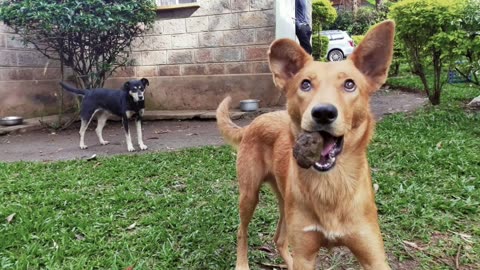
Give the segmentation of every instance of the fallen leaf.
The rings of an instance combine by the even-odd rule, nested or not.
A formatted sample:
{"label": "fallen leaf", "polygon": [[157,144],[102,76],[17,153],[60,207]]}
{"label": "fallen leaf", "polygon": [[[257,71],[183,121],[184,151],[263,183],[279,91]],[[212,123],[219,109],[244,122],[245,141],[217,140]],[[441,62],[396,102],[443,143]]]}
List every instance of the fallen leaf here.
{"label": "fallen leaf", "polygon": [[189,133],[185,135],[190,136],[198,135],[198,133]]}
{"label": "fallen leaf", "polygon": [[96,162],[93,167],[94,168],[96,168],[102,164],[101,162]]}
{"label": "fallen leaf", "polygon": [[58,251],[59,247],[55,240],[53,240],[53,246],[56,251],[57,249]]}
{"label": "fallen leaf", "polygon": [[264,263],[260,263],[262,266],[267,267],[269,268],[267,269],[287,269],[287,265],[283,264],[278,264]]}
{"label": "fallen leaf", "polygon": [[259,247],[258,250],[263,251],[267,253],[274,253],[274,251],[268,246],[264,246],[266,245]]}
{"label": "fallen leaf", "polygon": [[468,234],[461,233],[448,230],[450,231],[448,232],[450,232],[461,237],[462,239],[463,240],[467,242],[472,243],[472,239],[471,241],[472,236]]}
{"label": "fallen leaf", "polygon": [[75,238],[79,241],[81,241],[85,240],[85,236],[81,234],[75,234]]}
{"label": "fallen leaf", "polygon": [[134,270],[134,266],[127,266],[129,267],[125,268],[125,270]]}
{"label": "fallen leaf", "polygon": [[441,141],[436,144],[436,149],[438,150],[442,148],[442,142]]}
{"label": "fallen leaf", "polygon": [[166,129],[168,130],[157,130],[153,132],[156,134],[160,134],[169,133],[172,131],[170,130]]}
{"label": "fallen leaf", "polygon": [[134,222],[134,223],[130,225],[125,229],[129,230],[133,230],[136,226],[136,222]]}
{"label": "fallen leaf", "polygon": [[177,184],[173,186],[172,187],[172,188],[178,191],[182,191],[186,190],[187,186],[188,185],[182,184]]}
{"label": "fallen leaf", "polygon": [[12,213],[11,215],[7,216],[7,218],[6,219],[8,224],[10,224],[13,220],[16,214],[17,213]]}
{"label": "fallen leaf", "polygon": [[375,194],[379,189],[379,185],[375,183],[376,184],[373,184]]}
{"label": "fallen leaf", "polygon": [[404,244],[412,248],[422,251],[426,249],[425,247],[423,248],[419,247],[416,243],[407,241],[403,241]]}
{"label": "fallen leaf", "polygon": [[97,158],[96,154],[94,154],[90,157],[85,159],[88,161],[95,160],[96,160],[96,156]]}

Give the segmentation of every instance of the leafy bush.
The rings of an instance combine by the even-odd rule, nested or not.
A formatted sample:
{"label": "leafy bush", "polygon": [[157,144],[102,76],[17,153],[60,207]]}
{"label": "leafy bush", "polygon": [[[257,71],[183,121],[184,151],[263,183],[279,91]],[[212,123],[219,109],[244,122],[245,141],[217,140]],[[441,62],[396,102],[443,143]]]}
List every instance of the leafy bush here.
{"label": "leafy bush", "polygon": [[401,43],[399,39],[397,34],[394,40],[394,48],[392,61],[391,66],[389,72],[389,76],[398,76],[400,71],[400,67],[402,63],[403,64],[407,63],[407,58],[406,54],[405,49],[402,42]]}
{"label": "leafy bush", "polygon": [[480,9],[480,0],[467,0],[466,4],[461,14],[458,26],[458,30],[453,36],[453,52],[456,57],[454,59],[453,65],[457,72],[467,80],[475,84],[480,86]]}
{"label": "leafy bush", "polygon": [[22,1],[14,0],[5,0],[0,3],[0,19],[15,30],[21,37],[25,44],[33,44],[34,47],[48,58],[61,60],[65,65],[71,67],[77,76],[82,87],[87,88],[101,87],[115,69],[128,63],[129,49],[133,41],[142,34],[155,18],[154,1],[150,0],[56,0],[26,0]]}
{"label": "leafy bush", "polygon": [[[455,37],[451,35],[457,30],[455,23],[458,19],[461,13],[463,5],[462,1],[448,0],[405,0],[392,6],[390,10],[390,16],[396,21],[397,27],[397,36],[407,51],[408,59],[412,67],[412,71],[419,76],[431,103],[435,105],[439,105],[442,85],[442,69],[445,61],[451,59]],[[433,86],[428,83],[426,70],[431,64],[433,67]]]}
{"label": "leafy bush", "polygon": [[323,36],[321,35],[317,34],[312,36],[312,46],[313,50],[312,55],[316,60],[325,61],[325,58],[327,53],[329,41],[328,37]]}
{"label": "leafy bush", "polygon": [[356,46],[359,45],[364,38],[364,35],[353,35],[352,38],[353,39]]}
{"label": "leafy bush", "polygon": [[387,9],[382,9],[376,10],[372,8],[368,7],[361,7],[355,14],[351,11],[347,10],[340,12],[337,18],[333,24],[331,29],[337,29],[346,31],[353,35],[362,35],[366,33],[371,26],[386,19]]}
{"label": "leafy bush", "polygon": [[337,13],[331,2],[328,0],[312,0],[312,23],[316,31],[320,32],[322,28],[324,29],[334,22],[337,17]]}

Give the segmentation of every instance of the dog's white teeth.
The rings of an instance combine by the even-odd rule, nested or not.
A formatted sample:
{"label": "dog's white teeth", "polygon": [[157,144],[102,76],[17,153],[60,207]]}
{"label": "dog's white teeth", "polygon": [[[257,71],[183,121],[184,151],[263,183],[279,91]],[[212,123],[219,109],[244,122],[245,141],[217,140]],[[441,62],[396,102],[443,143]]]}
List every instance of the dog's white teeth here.
{"label": "dog's white teeth", "polygon": [[328,156],[330,160],[331,159],[334,159],[335,157],[335,151],[331,151]]}

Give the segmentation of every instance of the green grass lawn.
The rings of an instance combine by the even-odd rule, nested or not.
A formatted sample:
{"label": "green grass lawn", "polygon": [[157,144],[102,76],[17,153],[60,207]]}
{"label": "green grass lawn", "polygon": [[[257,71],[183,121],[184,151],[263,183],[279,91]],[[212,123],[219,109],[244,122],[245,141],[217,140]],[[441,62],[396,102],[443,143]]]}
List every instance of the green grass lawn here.
{"label": "green grass lawn", "polygon": [[[7,269],[124,269],[130,266],[140,269],[232,269],[235,261],[235,247],[238,218],[235,172],[235,153],[228,147],[206,147],[176,152],[102,158],[95,161],[73,161],[49,163],[0,163],[0,268]],[[374,180],[380,187],[377,196],[382,231],[390,257],[395,263],[413,261],[419,269],[453,269],[457,255],[459,264],[467,269],[480,269],[480,113],[464,111],[463,102],[480,94],[480,90],[463,85],[447,86],[442,105],[434,108],[429,106],[413,114],[398,114],[387,117],[378,125],[369,153]],[[266,187],[262,193],[261,202],[250,227],[250,261],[255,270],[260,262],[280,262],[259,248],[265,245],[272,246],[272,238],[278,216],[274,197]],[[407,78],[389,80],[395,86],[419,83]],[[13,213],[16,217],[9,223],[5,218]]]}

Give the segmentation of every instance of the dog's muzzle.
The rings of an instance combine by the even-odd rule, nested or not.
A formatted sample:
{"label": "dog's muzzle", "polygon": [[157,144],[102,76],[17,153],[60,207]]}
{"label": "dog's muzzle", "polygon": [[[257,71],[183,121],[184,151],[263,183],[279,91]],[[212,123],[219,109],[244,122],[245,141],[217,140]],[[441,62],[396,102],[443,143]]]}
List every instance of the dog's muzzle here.
{"label": "dog's muzzle", "polygon": [[313,164],[314,169],[323,172],[327,171],[333,168],[336,164],[337,156],[343,151],[344,136],[336,137],[329,133],[324,131],[319,132],[323,140],[323,147],[322,147],[319,160]]}
{"label": "dog's muzzle", "polygon": [[313,120],[314,120],[319,128],[319,132],[323,140],[323,147],[320,154],[320,159],[314,163],[313,167],[320,171],[327,171],[334,167],[336,161],[336,157],[340,154],[343,148],[343,136],[336,136],[326,131],[330,129],[330,125],[337,119],[338,115],[338,110],[334,105],[330,104],[319,104],[313,107],[311,112]]}

